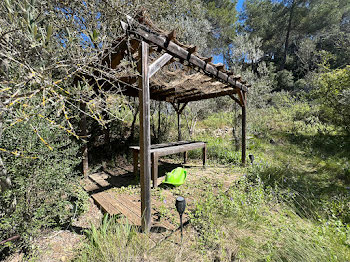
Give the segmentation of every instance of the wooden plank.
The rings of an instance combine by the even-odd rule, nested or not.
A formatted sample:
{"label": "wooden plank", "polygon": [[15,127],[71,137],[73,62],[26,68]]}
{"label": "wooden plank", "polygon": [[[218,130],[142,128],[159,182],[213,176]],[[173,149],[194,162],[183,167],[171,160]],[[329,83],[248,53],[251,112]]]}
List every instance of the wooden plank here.
{"label": "wooden plank", "polygon": [[140,172],[141,194],[141,208],[142,214],[141,225],[143,232],[149,232],[151,225],[151,168],[150,137],[150,92],[149,88],[148,59],[149,47],[146,42],[142,41],[141,46],[140,44],[139,54],[141,58],[138,68],[140,74],[139,85],[140,126]]}
{"label": "wooden plank", "polygon": [[152,151],[155,152],[159,155],[157,156],[162,156],[179,153],[190,150],[197,149],[205,147],[205,143],[203,142],[196,142],[198,143],[184,144],[186,145],[176,146],[172,146],[167,148],[163,148],[155,149]]}
{"label": "wooden plank", "polygon": [[181,59],[186,60],[193,66],[198,67],[206,73],[235,87],[244,91],[247,91],[247,87],[240,83],[236,81],[225,73],[218,70],[218,69],[199,58],[199,57],[192,54],[183,48],[171,41],[169,41],[165,38],[159,35],[145,30],[139,26],[131,31],[127,32],[131,35],[137,35],[141,37],[146,41],[156,45],[162,48],[172,55],[172,56],[177,57]]}
{"label": "wooden plank", "polygon": [[[154,149],[170,147],[170,146],[183,145],[188,144],[201,143],[205,143],[201,141],[175,141],[177,142],[172,142],[157,144],[152,144],[151,147],[151,153],[153,152],[152,150]],[[140,147],[138,146],[131,146],[128,148],[138,150],[140,150]]]}
{"label": "wooden plank", "polygon": [[[153,220],[152,227],[162,226],[163,227],[169,230],[175,230],[176,228],[176,226],[169,222],[170,221],[165,220],[158,222],[159,221],[155,221],[155,217],[152,218],[154,218]],[[140,205],[139,199],[138,199],[136,195],[128,195],[127,199],[136,205]],[[156,211],[153,207],[152,210],[152,214],[153,214],[157,213],[157,209]],[[160,179],[162,178],[158,179],[159,184],[161,183],[162,179]]]}
{"label": "wooden plank", "polygon": [[173,58],[173,56],[167,53],[165,53],[150,65],[149,68],[148,77],[150,78],[169,61]]}
{"label": "wooden plank", "polygon": [[103,188],[104,187],[109,187],[110,185],[110,183],[103,178],[101,177],[97,174],[92,174],[94,175],[90,175],[89,178],[99,186]]}
{"label": "wooden plank", "polygon": [[[196,149],[205,147],[205,142],[194,142],[180,141],[176,143],[163,144],[159,144],[159,148],[158,145],[152,145],[150,152],[153,153],[153,152],[157,152],[159,157],[160,155],[161,152],[163,157],[163,153],[166,153],[166,151],[169,151],[169,154],[174,154],[170,152],[172,152],[175,150],[181,150],[174,153],[177,153],[184,152],[184,151]],[[131,149],[139,150],[141,149],[137,146],[130,146]]]}
{"label": "wooden plank", "polygon": [[122,214],[127,218],[129,222],[135,225],[140,225],[141,219],[140,220],[141,217],[131,210],[132,206],[128,207],[126,205],[122,204],[122,201],[119,201],[108,193],[106,192],[102,192],[100,193],[92,195],[94,199],[103,210],[109,214],[113,215],[118,214]]}

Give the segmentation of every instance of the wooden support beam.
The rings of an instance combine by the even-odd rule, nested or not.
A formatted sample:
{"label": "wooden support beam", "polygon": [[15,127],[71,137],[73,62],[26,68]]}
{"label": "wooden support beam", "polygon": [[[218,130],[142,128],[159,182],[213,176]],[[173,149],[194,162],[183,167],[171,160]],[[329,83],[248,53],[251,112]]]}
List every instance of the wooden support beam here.
{"label": "wooden support beam", "polygon": [[174,92],[168,93],[167,92],[166,100],[169,101],[173,101],[174,99],[178,99],[178,100],[184,97],[192,95],[198,95],[203,93],[202,91],[197,89],[198,88],[191,88],[191,89],[178,92],[177,93],[175,89]]}
{"label": "wooden support beam", "polygon": [[[231,77],[229,77],[226,73],[222,72],[204,61],[197,56],[193,55],[183,48],[177,44],[171,41],[170,42],[165,38],[157,34],[149,32],[144,29],[140,26],[139,26],[132,30],[132,31],[127,32],[131,35],[135,35],[143,38],[143,40],[156,45],[162,48],[166,51],[173,56],[183,60],[187,60],[192,67],[197,67],[203,70],[207,74],[211,75],[218,79],[223,81],[235,87],[244,91],[247,91],[247,87],[240,83],[236,81]],[[123,27],[124,28],[129,29],[129,26]],[[132,23],[131,19],[128,23]]]}
{"label": "wooden support beam", "polygon": [[181,115],[182,112],[185,108],[187,106],[188,102],[186,102],[180,107],[179,105],[179,112]]}
{"label": "wooden support beam", "polygon": [[178,133],[178,141],[181,141],[182,140],[181,131],[181,119],[180,115],[181,115],[179,111],[177,111],[177,117]]}
{"label": "wooden support beam", "polygon": [[241,160],[243,165],[245,165],[246,157],[246,105],[245,103],[243,107],[242,105],[242,153],[242,158]]}
{"label": "wooden support beam", "polygon": [[165,53],[155,61],[149,66],[149,78],[150,78],[162,67],[169,61],[173,58],[173,56],[167,53]]}
{"label": "wooden support beam", "polygon": [[232,94],[228,95],[237,103],[242,107],[241,101],[238,99]]}
{"label": "wooden support beam", "polygon": [[171,104],[172,104],[177,114],[177,118],[178,132],[178,141],[181,141],[182,140],[181,131],[181,119],[180,117],[182,112],[186,106],[187,104],[187,102],[185,103],[181,106],[180,107],[180,103],[176,103],[172,102]]}
{"label": "wooden support beam", "polygon": [[141,212],[142,216],[141,221],[141,227],[144,232],[149,232],[151,225],[151,156],[150,149],[151,145],[150,140],[150,97],[149,82],[148,61],[149,47],[146,42],[142,41],[139,52],[141,59],[139,63],[138,68],[140,74],[139,83],[139,95],[140,117],[140,172],[141,194]]}
{"label": "wooden support beam", "polygon": [[239,91],[237,92],[239,97],[240,103],[241,101],[241,105],[242,107],[245,106],[245,100],[243,96],[243,92],[242,94],[241,90],[237,90]]}

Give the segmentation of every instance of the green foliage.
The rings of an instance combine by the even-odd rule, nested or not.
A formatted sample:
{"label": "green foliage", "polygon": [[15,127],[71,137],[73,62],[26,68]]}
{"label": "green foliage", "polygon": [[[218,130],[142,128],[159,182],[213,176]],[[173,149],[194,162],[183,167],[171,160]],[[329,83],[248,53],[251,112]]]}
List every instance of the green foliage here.
{"label": "green foliage", "polygon": [[150,242],[146,235],[138,235],[136,229],[129,224],[126,220],[123,220],[118,222],[116,217],[110,217],[105,215],[98,229],[93,224],[90,229],[86,231],[87,240],[76,257],[73,261],[96,261],[100,262],[119,261],[136,261],[141,260],[146,250],[148,250]]}
{"label": "green foliage", "polygon": [[259,177],[252,180],[244,177],[226,192],[220,191],[215,194],[208,186],[206,195],[196,206],[192,221],[199,234],[202,245],[207,251],[212,250],[220,254],[220,259],[227,260],[234,258],[250,261],[344,261],[349,260],[349,243],[350,229],[341,223],[335,224],[318,224],[300,218],[288,205],[293,195],[287,191],[281,190],[277,187],[266,187]]}
{"label": "green foliage", "polygon": [[322,114],[324,119],[325,120],[338,126],[342,128],[350,135],[350,66],[348,66],[343,69],[338,69],[325,73],[321,74],[318,81],[319,85],[319,88],[315,90],[315,94],[321,105]]}
{"label": "green foliage", "polygon": [[276,77],[277,81],[277,90],[283,90],[290,91],[293,89],[294,83],[294,78],[292,72],[291,72],[287,70],[283,70],[278,72]]}
{"label": "green foliage", "polygon": [[236,30],[237,12],[235,7],[238,1],[224,0],[215,1],[209,0],[202,0],[205,4],[207,11],[206,16],[211,25],[212,30],[209,36],[210,46],[215,53],[222,55],[226,58],[228,50],[232,40],[236,34]]}
{"label": "green foliage", "polygon": [[[0,199],[0,239],[4,240],[17,234],[21,236],[21,241],[16,243],[16,247],[28,248],[32,239],[38,234],[43,227],[57,226],[69,223],[71,219],[82,213],[86,208],[87,195],[80,186],[77,166],[80,161],[78,157],[79,145],[66,131],[59,129],[47,121],[37,116],[28,121],[20,121],[12,126],[6,126],[3,132],[0,147],[8,151],[1,154],[12,184],[10,188],[1,192]],[[1,247],[4,255],[9,248],[16,248],[9,242]],[[58,117],[54,120],[58,122],[64,121]]]}

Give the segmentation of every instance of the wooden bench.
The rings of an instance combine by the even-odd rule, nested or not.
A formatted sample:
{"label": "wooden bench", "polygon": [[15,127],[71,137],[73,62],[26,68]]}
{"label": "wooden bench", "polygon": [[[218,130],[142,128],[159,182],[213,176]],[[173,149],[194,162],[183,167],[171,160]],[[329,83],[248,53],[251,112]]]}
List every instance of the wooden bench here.
{"label": "wooden bench", "polygon": [[[198,142],[180,141],[176,142],[161,144],[155,144],[151,145],[151,151],[150,149],[152,164],[151,172],[153,184],[153,188],[157,188],[158,170],[158,163],[159,157],[163,156],[168,155],[184,152],[184,164],[187,160],[187,151],[202,148],[202,152],[203,166],[205,166],[206,162],[206,142]],[[140,148],[139,146],[131,146],[130,148],[133,152],[133,167],[135,176],[137,175],[138,169],[138,163]]]}

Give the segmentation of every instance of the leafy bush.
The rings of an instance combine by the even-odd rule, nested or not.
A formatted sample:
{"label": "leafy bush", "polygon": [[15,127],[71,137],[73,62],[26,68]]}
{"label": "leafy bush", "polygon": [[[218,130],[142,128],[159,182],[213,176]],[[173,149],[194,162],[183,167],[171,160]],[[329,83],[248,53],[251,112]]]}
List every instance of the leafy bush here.
{"label": "leafy bush", "polygon": [[[0,145],[2,149],[8,151],[1,154],[12,184],[10,188],[1,192],[0,199],[0,239],[4,240],[15,235],[20,235],[21,239],[16,245],[8,242],[0,247],[1,255],[17,247],[28,248],[30,240],[39,233],[43,227],[62,225],[70,221],[72,217],[77,215],[85,209],[86,194],[82,189],[78,181],[79,177],[77,166],[80,161],[77,156],[79,147],[78,143],[66,132],[41,117],[32,117],[30,122],[20,121],[12,126],[5,126]],[[55,122],[60,124],[60,117],[56,117]],[[55,118],[54,114],[50,115],[51,119]]]}
{"label": "leafy bush", "polygon": [[350,66],[348,66],[343,69],[338,69],[325,73],[321,74],[318,80],[319,88],[315,90],[315,94],[319,101],[321,105],[322,114],[325,121],[332,123],[339,126],[345,130],[350,135]]}
{"label": "leafy bush", "polygon": [[277,84],[277,90],[285,90],[289,91],[293,89],[294,85],[294,79],[293,74],[291,71],[285,70],[281,70],[283,71],[279,71],[276,76]]}

